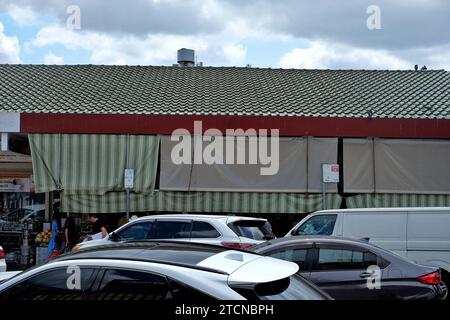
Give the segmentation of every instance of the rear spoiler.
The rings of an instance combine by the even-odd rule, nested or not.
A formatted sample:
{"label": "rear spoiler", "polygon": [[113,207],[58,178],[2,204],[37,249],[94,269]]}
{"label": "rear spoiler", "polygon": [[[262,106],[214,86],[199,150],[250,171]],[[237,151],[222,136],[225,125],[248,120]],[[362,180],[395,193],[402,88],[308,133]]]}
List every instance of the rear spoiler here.
{"label": "rear spoiler", "polygon": [[[299,266],[295,263],[273,258],[265,256],[263,256],[251,261],[239,268],[229,275],[228,280],[229,285],[235,285],[256,284],[273,282],[287,278],[298,272]],[[270,270],[270,272],[266,271]]]}
{"label": "rear spoiler", "polygon": [[[228,250],[214,255],[204,260],[197,264],[198,266],[213,269],[224,272],[229,275],[228,280],[229,285],[238,285],[255,284],[271,282],[287,278],[294,274],[299,270],[299,266],[295,263],[256,254],[232,250]],[[266,271],[270,269],[270,273]]]}

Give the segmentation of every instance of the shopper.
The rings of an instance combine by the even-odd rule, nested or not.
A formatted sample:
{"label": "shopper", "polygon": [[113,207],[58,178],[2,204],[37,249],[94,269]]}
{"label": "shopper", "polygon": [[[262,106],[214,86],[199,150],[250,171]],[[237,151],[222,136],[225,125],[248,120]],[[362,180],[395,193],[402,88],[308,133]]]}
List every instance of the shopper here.
{"label": "shopper", "polygon": [[89,214],[89,220],[92,224],[93,228],[93,233],[91,237],[93,239],[102,239],[106,237],[108,233],[107,229],[107,225],[105,221],[96,214]]}
{"label": "shopper", "polygon": [[47,256],[48,258],[52,258],[58,255],[61,249],[62,241],[60,232],[61,226],[61,216],[60,211],[56,209],[54,212],[51,227],[51,238],[48,247],[47,252]]}
{"label": "shopper", "polygon": [[121,226],[126,224],[128,222],[127,219],[126,215],[125,215],[121,216],[121,217],[118,222],[118,227],[122,227]]}
{"label": "shopper", "polygon": [[68,213],[67,212],[67,217],[64,226],[64,234],[65,238],[66,250],[68,252],[70,252],[73,247],[77,244],[78,237],[77,237],[75,221],[73,217]]}

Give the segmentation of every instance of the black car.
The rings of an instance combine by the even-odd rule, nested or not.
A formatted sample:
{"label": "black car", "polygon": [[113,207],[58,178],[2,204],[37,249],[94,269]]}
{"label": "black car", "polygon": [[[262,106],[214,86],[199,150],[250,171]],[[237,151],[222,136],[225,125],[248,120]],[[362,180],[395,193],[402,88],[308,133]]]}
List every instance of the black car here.
{"label": "black car", "polygon": [[445,287],[441,286],[440,272],[438,268],[419,265],[407,260],[400,256],[360,240],[322,236],[294,236],[267,241],[251,249],[252,251],[269,256],[294,262],[299,265],[299,273],[304,277],[317,285],[335,299],[340,300],[398,299],[410,300],[417,299],[441,299],[447,294]]}

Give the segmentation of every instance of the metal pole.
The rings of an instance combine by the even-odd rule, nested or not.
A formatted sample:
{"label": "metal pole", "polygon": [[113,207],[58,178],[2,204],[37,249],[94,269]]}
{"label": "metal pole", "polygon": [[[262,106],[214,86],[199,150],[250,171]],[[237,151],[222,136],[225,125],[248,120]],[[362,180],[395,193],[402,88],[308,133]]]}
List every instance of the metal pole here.
{"label": "metal pole", "polygon": [[8,151],[9,149],[8,133],[2,132],[1,135],[1,151]]}
{"label": "metal pole", "polygon": [[129,196],[130,198],[130,189],[128,188],[126,188],[126,220],[129,221],[129,212],[130,208],[129,207],[130,201]]}
{"label": "metal pole", "polygon": [[[125,168],[129,168],[129,144],[130,136],[128,133],[126,140],[126,151],[125,158],[126,156],[125,163]],[[129,219],[129,206],[130,198],[129,200],[130,194],[130,189],[128,188],[126,188],[126,220],[128,223]]]}
{"label": "metal pole", "polygon": [[322,175],[321,173],[322,179],[322,204],[323,210],[326,210],[327,206],[326,201],[326,191],[324,179],[323,170],[324,165],[322,163]]}
{"label": "metal pole", "polygon": [[45,192],[45,220],[46,222],[50,222],[50,209],[50,194],[49,192]]}

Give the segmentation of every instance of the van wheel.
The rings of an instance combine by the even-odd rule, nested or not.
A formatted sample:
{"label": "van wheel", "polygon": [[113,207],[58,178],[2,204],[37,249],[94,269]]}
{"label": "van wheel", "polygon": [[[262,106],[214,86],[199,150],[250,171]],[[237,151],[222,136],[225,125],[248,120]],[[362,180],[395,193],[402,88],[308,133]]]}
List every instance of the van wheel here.
{"label": "van wheel", "polygon": [[449,294],[450,278],[447,276],[442,275],[442,281],[439,285],[442,291],[442,295],[439,298],[439,300],[442,300],[449,301]]}

